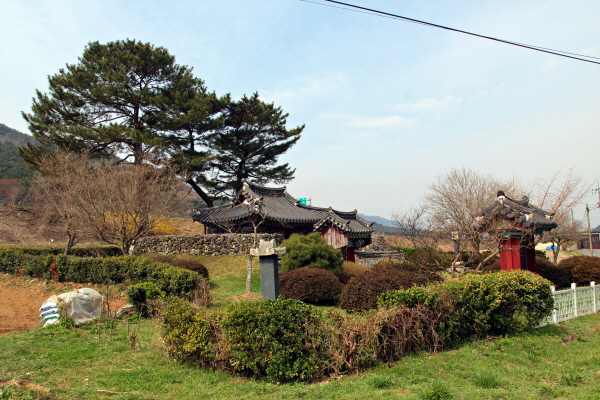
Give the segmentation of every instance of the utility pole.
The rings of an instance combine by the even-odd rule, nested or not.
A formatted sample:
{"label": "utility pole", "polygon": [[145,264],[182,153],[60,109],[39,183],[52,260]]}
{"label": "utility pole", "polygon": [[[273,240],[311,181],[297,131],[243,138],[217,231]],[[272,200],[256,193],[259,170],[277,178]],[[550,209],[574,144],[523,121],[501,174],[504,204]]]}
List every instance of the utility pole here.
{"label": "utility pole", "polygon": [[590,217],[589,212],[590,212],[587,202],[586,204],[587,223],[588,227],[588,238],[589,242],[590,256],[593,256],[593,250],[592,239],[590,223]]}
{"label": "utility pole", "polygon": [[[589,209],[588,204],[586,204],[587,219],[588,227],[588,236],[590,252],[590,256],[593,256],[593,248],[591,231]],[[593,189],[592,188],[592,193],[594,193],[598,194],[599,198],[598,202],[594,208],[600,208],[600,182],[598,182],[598,184],[597,188]]]}

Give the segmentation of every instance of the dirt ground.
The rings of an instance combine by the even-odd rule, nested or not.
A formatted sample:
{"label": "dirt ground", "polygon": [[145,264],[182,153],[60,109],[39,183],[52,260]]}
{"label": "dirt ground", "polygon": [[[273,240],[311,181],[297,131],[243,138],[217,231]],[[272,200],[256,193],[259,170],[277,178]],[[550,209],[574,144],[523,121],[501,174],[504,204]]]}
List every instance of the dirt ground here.
{"label": "dirt ground", "polygon": [[[6,274],[0,274],[0,335],[17,332],[27,331],[42,326],[39,309],[44,301],[54,294],[58,294],[80,288],[85,286],[79,284],[48,282],[42,280],[19,277],[11,277]],[[122,293],[111,297],[109,301],[111,310],[115,310],[127,303],[124,294]]]}
{"label": "dirt ground", "polygon": [[[39,309],[44,301],[52,295],[61,293],[83,287],[91,287],[104,294],[104,290],[93,285],[71,284],[66,284],[22,277],[11,277],[0,273],[0,335],[14,332],[25,331],[42,326]],[[60,227],[52,223],[43,213],[30,206],[23,206],[4,203],[0,205],[0,247],[64,247],[64,236]],[[167,218],[167,227],[176,227],[175,234],[184,235],[199,234],[204,233],[204,227],[188,218]],[[109,301],[110,310],[114,311],[127,303],[125,293],[111,294]],[[103,244],[90,239],[76,245],[77,247],[97,246]]]}

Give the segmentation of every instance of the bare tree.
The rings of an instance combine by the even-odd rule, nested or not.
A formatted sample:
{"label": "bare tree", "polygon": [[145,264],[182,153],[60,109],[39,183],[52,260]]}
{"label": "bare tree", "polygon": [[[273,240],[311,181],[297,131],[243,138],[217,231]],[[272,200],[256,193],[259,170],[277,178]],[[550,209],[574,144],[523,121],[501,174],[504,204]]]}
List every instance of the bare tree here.
{"label": "bare tree", "polygon": [[52,153],[40,157],[37,167],[38,171],[32,182],[32,196],[42,211],[49,212],[51,216],[46,215],[46,218],[56,217],[62,227],[62,231],[68,237],[63,254],[69,254],[72,247],[84,236],[85,226],[77,202],[73,201],[72,195],[81,191],[87,183],[82,180],[78,173],[85,169],[89,158],[85,155],[72,156],[62,153]]}
{"label": "bare tree", "polygon": [[418,248],[420,247],[426,249],[429,257],[429,264],[433,263],[437,261],[434,255],[438,251],[439,243],[442,237],[434,225],[432,220],[428,214],[426,206],[420,205],[417,207],[411,208],[403,212],[399,211],[392,214],[392,220],[398,229],[398,236],[405,241],[411,243],[413,247]]}
{"label": "bare tree", "polygon": [[[253,212],[253,216],[250,220],[253,228],[253,248],[256,248],[258,243],[258,227],[266,220],[268,213],[264,211],[264,210],[260,201],[255,201],[253,205],[246,206]],[[253,269],[253,260],[254,256],[250,255],[248,257],[247,266],[246,289],[246,293],[251,293],[251,280]]]}
{"label": "bare tree", "polygon": [[555,214],[553,220],[558,223],[558,228],[548,232],[543,235],[543,240],[547,241],[552,243],[553,260],[556,265],[562,247],[568,243],[576,241],[583,227],[583,221],[574,220],[572,213],[573,208],[583,200],[584,196],[588,194],[591,188],[591,183],[586,182],[582,177],[571,169],[564,173],[559,170],[555,172],[546,179],[538,181],[534,187],[533,196],[538,206]]}
{"label": "bare tree", "polygon": [[119,246],[123,254],[128,254],[130,246],[135,239],[148,235],[157,224],[166,210],[181,200],[177,189],[184,181],[175,174],[175,169],[168,165],[160,167],[147,164],[117,166],[105,164],[96,164],[91,167],[92,180],[80,197],[79,205],[82,212],[91,229],[103,240]]}
{"label": "bare tree", "polygon": [[485,260],[480,256],[482,251],[491,251],[492,255],[497,252],[497,239],[489,235],[485,235],[475,229],[476,216],[495,199],[496,192],[500,188],[509,193],[519,192],[517,183],[513,180],[501,182],[490,175],[485,175],[463,167],[459,169],[453,169],[444,174],[440,174],[429,187],[423,201],[427,205],[432,228],[449,239],[454,238],[458,243],[459,252],[471,250],[473,256],[478,263],[477,269],[481,268]]}
{"label": "bare tree", "polygon": [[63,154],[59,154],[48,158],[40,179],[45,179],[48,193],[53,195],[53,206],[65,225],[70,242],[77,238],[81,228],[89,231],[102,240],[119,246],[123,254],[128,254],[130,246],[135,239],[148,235],[157,224],[165,211],[182,199],[178,189],[184,179],[176,174],[174,168],[169,165],[158,166],[149,164],[127,165],[116,165],[89,160],[86,156]]}
{"label": "bare tree", "polygon": [[[488,235],[475,229],[475,220],[478,214],[494,201],[497,190],[502,190],[515,198],[520,198],[523,194],[527,194],[533,204],[548,211],[555,213],[554,219],[560,227],[546,234],[546,239],[554,243],[554,257],[556,262],[561,245],[575,239],[580,223],[571,219],[571,210],[588,192],[590,187],[581,177],[570,170],[566,174],[559,171],[552,174],[549,178],[536,181],[527,192],[523,190],[523,186],[514,179],[501,181],[489,175],[485,175],[463,167],[459,169],[453,169],[444,174],[440,174],[430,186],[422,202],[424,206],[395,218],[406,224],[407,229],[414,233],[420,225],[423,232],[434,231],[449,239],[453,238],[458,242],[459,252],[471,251],[471,261],[477,262],[477,269],[481,268],[486,261],[498,253],[498,235]],[[511,228],[504,220],[493,221],[491,229],[496,231]],[[423,241],[418,235],[412,239]],[[488,255],[485,258],[481,256],[484,251]]]}

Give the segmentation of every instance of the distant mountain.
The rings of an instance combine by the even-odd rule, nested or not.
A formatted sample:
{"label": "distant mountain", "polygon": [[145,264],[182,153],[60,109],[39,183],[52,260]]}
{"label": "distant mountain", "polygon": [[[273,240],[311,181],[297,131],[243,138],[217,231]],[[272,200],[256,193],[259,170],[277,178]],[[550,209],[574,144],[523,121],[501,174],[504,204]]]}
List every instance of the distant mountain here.
{"label": "distant mountain", "polygon": [[31,136],[10,128],[3,124],[0,124],[0,179],[25,179],[31,177],[32,172],[22,159],[18,153],[18,146],[21,146],[29,142],[35,143],[35,139]]}
{"label": "distant mountain", "polygon": [[35,139],[31,136],[18,131],[0,123],[0,143],[10,143],[16,146],[20,146],[25,145],[28,141],[34,143],[35,143]]}
{"label": "distant mountain", "polygon": [[377,216],[367,216],[359,213],[358,215],[364,219],[368,221],[373,222],[377,224],[390,227],[394,227],[395,225],[393,221]]}

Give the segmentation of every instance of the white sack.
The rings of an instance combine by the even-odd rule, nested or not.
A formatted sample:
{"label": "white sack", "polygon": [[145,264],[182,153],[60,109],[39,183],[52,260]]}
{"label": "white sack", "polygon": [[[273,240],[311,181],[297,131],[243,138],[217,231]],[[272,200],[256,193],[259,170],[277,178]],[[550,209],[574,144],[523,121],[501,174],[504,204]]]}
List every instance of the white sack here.
{"label": "white sack", "polygon": [[88,288],[82,288],[74,291],[63,293],[59,295],[53,295],[43,303],[55,303],[62,307],[62,315],[72,319],[77,324],[89,322],[99,317],[102,311],[104,298],[96,290]]}

